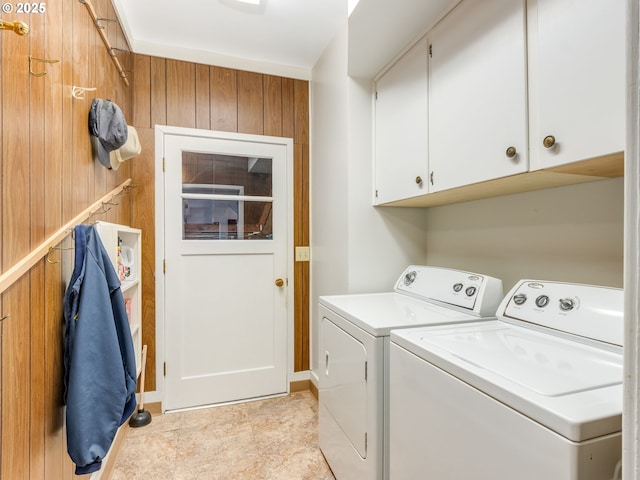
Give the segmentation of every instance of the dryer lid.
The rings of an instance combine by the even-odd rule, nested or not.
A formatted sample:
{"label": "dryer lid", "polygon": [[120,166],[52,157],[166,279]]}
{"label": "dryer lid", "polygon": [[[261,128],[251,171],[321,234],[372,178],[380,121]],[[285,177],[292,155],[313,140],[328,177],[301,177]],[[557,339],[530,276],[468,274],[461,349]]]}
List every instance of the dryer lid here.
{"label": "dryer lid", "polygon": [[328,296],[320,297],[320,304],[334,312],[371,335],[376,337],[389,336],[392,329],[460,322],[470,322],[480,319],[471,313],[465,313],[396,293],[378,293],[376,294],[363,294]]}

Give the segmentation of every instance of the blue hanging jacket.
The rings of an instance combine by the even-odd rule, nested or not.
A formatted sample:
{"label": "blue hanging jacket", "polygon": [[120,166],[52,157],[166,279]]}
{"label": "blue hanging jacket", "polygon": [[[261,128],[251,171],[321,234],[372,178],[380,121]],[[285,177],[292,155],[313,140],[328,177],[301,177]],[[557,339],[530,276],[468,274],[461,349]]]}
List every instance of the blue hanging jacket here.
{"label": "blue hanging jacket", "polygon": [[65,366],[65,398],[68,453],[76,465],[76,475],[86,474],[99,470],[119,427],[130,417],[136,406],[135,392],[137,379],[134,349],[119,280],[94,226],[80,225],[75,228],[75,259],[74,270],[64,298],[65,340],[64,362]]}

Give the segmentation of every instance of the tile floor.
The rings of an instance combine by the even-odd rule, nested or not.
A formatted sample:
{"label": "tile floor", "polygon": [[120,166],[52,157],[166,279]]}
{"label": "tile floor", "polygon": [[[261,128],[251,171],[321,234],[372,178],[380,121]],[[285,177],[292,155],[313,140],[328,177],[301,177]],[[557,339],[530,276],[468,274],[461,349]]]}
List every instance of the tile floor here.
{"label": "tile floor", "polygon": [[232,405],[153,416],[151,424],[140,428],[129,428],[112,473],[111,480],[223,480],[334,480],[333,476],[318,447],[317,426],[317,400],[308,390],[287,396]]}

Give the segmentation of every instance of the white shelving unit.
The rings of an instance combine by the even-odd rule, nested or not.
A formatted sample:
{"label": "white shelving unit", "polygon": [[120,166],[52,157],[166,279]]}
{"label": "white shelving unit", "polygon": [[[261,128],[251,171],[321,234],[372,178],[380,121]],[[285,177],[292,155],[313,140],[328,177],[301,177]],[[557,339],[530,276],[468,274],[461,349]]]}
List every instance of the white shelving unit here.
{"label": "white shelving unit", "polygon": [[101,239],[121,282],[121,289],[127,310],[135,352],[137,376],[141,374],[142,331],[141,298],[141,230],[122,225],[99,221],[96,225],[96,229]]}

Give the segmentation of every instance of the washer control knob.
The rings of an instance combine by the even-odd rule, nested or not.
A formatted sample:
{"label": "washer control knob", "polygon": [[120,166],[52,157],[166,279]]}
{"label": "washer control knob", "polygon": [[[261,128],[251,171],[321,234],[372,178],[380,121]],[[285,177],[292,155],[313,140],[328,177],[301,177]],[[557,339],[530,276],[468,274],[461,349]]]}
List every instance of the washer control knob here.
{"label": "washer control knob", "polygon": [[569,298],[564,298],[566,299],[560,299],[559,303],[560,305],[560,309],[564,311],[568,311],[573,309],[575,305],[575,301],[574,300]]}
{"label": "washer control knob", "polygon": [[526,294],[520,293],[515,295],[514,294],[513,300],[516,305],[521,305],[525,303],[527,299],[527,298]]}
{"label": "washer control knob", "polygon": [[454,292],[460,292],[463,288],[463,284],[461,283],[457,283],[453,285],[453,288]]}
{"label": "washer control knob", "polygon": [[548,305],[549,301],[549,297],[545,295],[539,295],[541,296],[537,297],[535,302],[538,307],[542,308]]}
{"label": "washer control knob", "polygon": [[404,278],[404,283],[406,286],[410,285],[414,282],[417,275],[416,271],[411,271],[406,274]]}
{"label": "washer control knob", "polygon": [[475,286],[469,286],[465,291],[466,295],[469,297],[473,296],[476,292],[476,290],[477,290]]}

